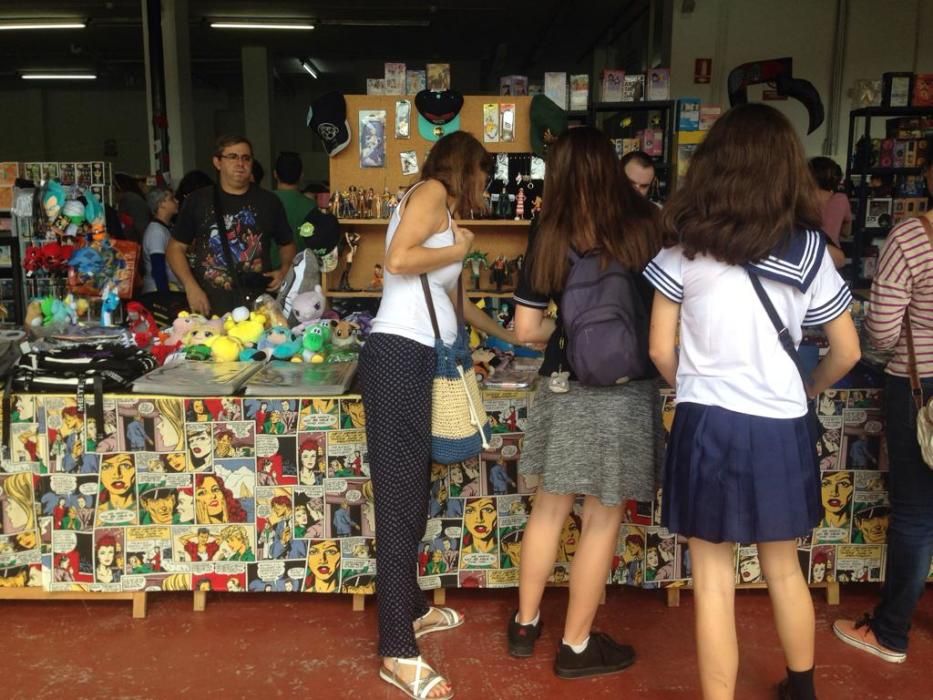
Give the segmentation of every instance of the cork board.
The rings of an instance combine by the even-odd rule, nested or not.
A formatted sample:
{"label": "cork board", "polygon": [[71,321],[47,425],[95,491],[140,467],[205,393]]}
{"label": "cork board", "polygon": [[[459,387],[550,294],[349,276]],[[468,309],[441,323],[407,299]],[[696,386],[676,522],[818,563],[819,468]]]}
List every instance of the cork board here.
{"label": "cork board", "polygon": [[[400,154],[404,151],[415,150],[419,167],[423,164],[427,151],[434,142],[423,139],[418,132],[417,115],[413,96],[384,96],[346,95],[347,117],[350,126],[351,142],[342,152],[331,158],[329,171],[331,191],[343,190],[353,186],[366,189],[371,188],[380,193],[387,187],[392,194],[401,186],[407,187],[418,179],[418,174],[402,176]],[[530,97],[503,97],[492,95],[464,96],[464,103],[460,113],[461,130],[469,132],[482,141],[483,103],[511,103],[516,105],[514,135],[516,139],[510,142],[482,143],[489,152],[530,152]],[[360,168],[359,110],[386,110],[385,142],[386,148],[385,168]],[[413,103],[410,124],[410,138],[398,139],[394,137],[395,102],[403,98]]]}

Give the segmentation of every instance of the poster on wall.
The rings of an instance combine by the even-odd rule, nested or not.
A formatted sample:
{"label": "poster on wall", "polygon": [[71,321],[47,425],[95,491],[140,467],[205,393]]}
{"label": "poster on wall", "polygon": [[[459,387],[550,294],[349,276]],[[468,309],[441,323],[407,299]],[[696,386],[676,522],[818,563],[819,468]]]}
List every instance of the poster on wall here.
{"label": "poster on wall", "polygon": [[364,168],[385,167],[385,136],[386,110],[361,110],[359,114],[360,154],[360,167]]}
{"label": "poster on wall", "polygon": [[395,138],[400,139],[408,139],[410,136],[410,125],[411,103],[409,100],[397,100],[395,107]]}
{"label": "poster on wall", "polygon": [[483,105],[483,136],[484,142],[499,142],[499,108],[498,103],[487,103]]}
{"label": "poster on wall", "polygon": [[409,151],[404,151],[400,153],[401,167],[401,171],[404,176],[416,175],[419,170],[416,151],[411,150]]}

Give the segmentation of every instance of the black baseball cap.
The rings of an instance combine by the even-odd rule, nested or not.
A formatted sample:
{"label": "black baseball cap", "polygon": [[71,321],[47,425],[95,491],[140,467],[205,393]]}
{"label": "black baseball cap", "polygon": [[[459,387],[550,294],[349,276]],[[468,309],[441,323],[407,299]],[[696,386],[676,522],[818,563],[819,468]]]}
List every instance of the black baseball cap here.
{"label": "black baseball cap", "polygon": [[415,104],[419,114],[418,121],[420,135],[427,140],[436,141],[450,133],[460,130],[460,119],[459,114],[463,106],[464,99],[460,93],[452,90],[438,91],[421,90],[415,97]]}
{"label": "black baseball cap", "polygon": [[322,141],[329,156],[333,157],[345,148],[350,142],[350,127],[347,118],[346,102],[343,94],[337,91],[332,91],[321,96],[310,105],[306,119],[306,125],[315,131]]}
{"label": "black baseball cap", "polygon": [[305,247],[313,252],[318,258],[321,270],[325,272],[331,272],[336,268],[337,260],[337,249],[340,237],[340,225],[336,216],[315,207],[306,217],[299,229],[299,235],[305,242]]}

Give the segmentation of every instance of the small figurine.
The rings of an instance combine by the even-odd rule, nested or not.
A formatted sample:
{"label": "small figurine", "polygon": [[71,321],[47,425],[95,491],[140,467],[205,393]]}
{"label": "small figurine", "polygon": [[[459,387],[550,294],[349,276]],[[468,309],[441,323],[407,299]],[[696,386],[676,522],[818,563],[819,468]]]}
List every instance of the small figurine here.
{"label": "small figurine", "polygon": [[525,198],[524,188],[520,187],[516,196],[515,220],[520,220],[524,219],[525,207],[524,208]]}
{"label": "small figurine", "polygon": [[478,250],[472,250],[464,259],[464,266],[470,265],[472,287],[475,292],[479,290],[480,277],[482,268],[488,268],[489,264],[485,253]]}
{"label": "small figurine", "polygon": [[551,375],[548,384],[548,389],[554,393],[565,393],[569,392],[569,372],[565,371],[559,372],[551,372]]}
{"label": "small figurine", "polygon": [[368,288],[369,290],[376,291],[381,290],[383,286],[383,277],[384,273],[382,264],[376,263],[373,270],[373,277]]}
{"label": "small figurine", "polygon": [[355,232],[344,232],[344,237],[347,247],[345,258],[346,263],[338,287],[342,291],[349,291],[352,289],[349,284],[349,277],[352,267],[353,259],[359,244],[360,238],[360,234]]}
{"label": "small figurine", "polygon": [[537,218],[540,214],[543,202],[542,198],[539,196],[535,196],[532,202],[531,213],[531,219],[533,220]]}
{"label": "small figurine", "polygon": [[490,268],[490,277],[491,281],[495,286],[497,292],[501,292],[503,287],[506,283],[507,272],[505,257],[500,254],[493,262]]}
{"label": "small figurine", "polygon": [[116,287],[112,282],[108,281],[103,288],[101,292],[101,298],[102,302],[101,309],[101,326],[106,327],[113,326],[113,313],[119,306],[120,302]]}
{"label": "small figurine", "polygon": [[507,186],[505,182],[503,182],[497,205],[497,213],[499,218],[508,219],[512,217],[512,207],[507,190]]}

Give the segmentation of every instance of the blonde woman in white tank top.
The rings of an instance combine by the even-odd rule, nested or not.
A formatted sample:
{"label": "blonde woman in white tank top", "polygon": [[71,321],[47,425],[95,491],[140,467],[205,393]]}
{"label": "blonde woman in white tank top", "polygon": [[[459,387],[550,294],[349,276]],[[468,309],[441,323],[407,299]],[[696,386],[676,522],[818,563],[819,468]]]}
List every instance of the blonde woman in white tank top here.
{"label": "blonde woman in white tank top", "polygon": [[[451,296],[473,242],[473,232],[454,223],[455,217],[466,218],[483,207],[483,195],[492,163],[490,156],[474,137],[462,131],[442,137],[433,147],[423,167],[421,179],[405,197],[390,221],[386,236],[383,299],[359,362],[379,545],[376,552],[378,579],[380,677],[412,698],[446,699],[453,696],[452,682],[432,669],[420,656],[415,637],[460,626],[464,617],[452,609],[429,607],[417,583],[419,545],[424,534],[430,488],[430,444],[431,388],[434,371],[434,335],[418,275],[427,274],[443,340],[450,344],[458,332]],[[480,330],[511,340],[511,336],[472,304],[465,304],[466,320]]]}

